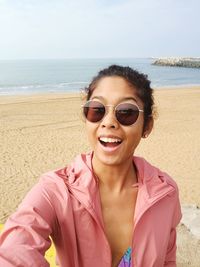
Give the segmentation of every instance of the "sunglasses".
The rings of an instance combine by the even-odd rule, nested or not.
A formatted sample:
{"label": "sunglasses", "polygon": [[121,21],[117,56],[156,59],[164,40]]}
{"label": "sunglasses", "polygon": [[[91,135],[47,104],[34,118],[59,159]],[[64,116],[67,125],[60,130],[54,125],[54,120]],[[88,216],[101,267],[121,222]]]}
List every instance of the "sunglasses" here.
{"label": "sunglasses", "polygon": [[86,119],[90,122],[97,123],[95,122],[100,122],[104,117],[107,112],[107,108],[109,107],[113,107],[115,112],[115,116],[117,120],[120,124],[125,126],[129,126],[133,124],[137,121],[140,112],[144,112],[143,110],[139,109],[139,108],[136,104],[128,103],[121,103],[116,106],[110,105],[105,105],[98,101],[90,100],[89,100],[82,106],[83,108],[83,113]]}

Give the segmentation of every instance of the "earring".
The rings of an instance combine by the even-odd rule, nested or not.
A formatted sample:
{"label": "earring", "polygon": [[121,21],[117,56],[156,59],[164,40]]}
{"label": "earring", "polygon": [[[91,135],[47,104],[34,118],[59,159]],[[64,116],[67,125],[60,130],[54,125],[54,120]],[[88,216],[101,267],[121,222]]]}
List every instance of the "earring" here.
{"label": "earring", "polygon": [[144,134],[143,137],[143,138],[147,138],[148,136],[148,134]]}

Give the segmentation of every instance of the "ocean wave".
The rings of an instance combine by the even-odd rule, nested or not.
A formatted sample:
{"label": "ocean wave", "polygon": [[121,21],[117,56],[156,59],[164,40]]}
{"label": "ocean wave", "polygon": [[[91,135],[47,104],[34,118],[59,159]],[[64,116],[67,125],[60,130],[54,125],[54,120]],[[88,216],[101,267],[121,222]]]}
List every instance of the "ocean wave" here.
{"label": "ocean wave", "polygon": [[65,82],[54,84],[38,84],[18,85],[0,85],[0,95],[7,95],[24,94],[29,93],[27,94],[34,93],[53,92],[69,92],[74,91],[76,92],[80,90],[88,84],[88,82],[84,82],[83,81],[79,82]]}

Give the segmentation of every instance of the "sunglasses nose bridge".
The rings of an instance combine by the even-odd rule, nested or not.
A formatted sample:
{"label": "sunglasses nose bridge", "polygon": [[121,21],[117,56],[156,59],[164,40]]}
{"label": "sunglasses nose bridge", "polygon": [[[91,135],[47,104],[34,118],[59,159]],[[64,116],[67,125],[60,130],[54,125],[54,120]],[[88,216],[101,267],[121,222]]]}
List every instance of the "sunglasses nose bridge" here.
{"label": "sunglasses nose bridge", "polygon": [[[107,124],[115,124],[117,120],[118,123],[115,113],[115,106],[113,105],[105,105],[105,114],[103,119],[103,123]],[[114,123],[113,122],[114,120]]]}
{"label": "sunglasses nose bridge", "polygon": [[105,116],[109,114],[110,111],[115,117],[115,106],[113,105],[105,105]]}

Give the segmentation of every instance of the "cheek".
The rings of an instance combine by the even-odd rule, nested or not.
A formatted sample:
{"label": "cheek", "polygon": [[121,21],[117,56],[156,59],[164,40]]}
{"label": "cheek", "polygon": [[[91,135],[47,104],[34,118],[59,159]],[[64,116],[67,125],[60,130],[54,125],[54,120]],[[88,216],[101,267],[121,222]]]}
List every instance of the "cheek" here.
{"label": "cheek", "polygon": [[134,125],[133,128],[128,131],[126,135],[127,137],[128,142],[131,148],[132,146],[134,147],[138,145],[141,139],[143,130],[143,124],[139,123],[138,123]]}
{"label": "cheek", "polygon": [[86,126],[86,132],[89,142],[92,144],[96,138],[96,133],[95,135],[96,129],[96,125],[92,123],[86,122],[85,128]]}

